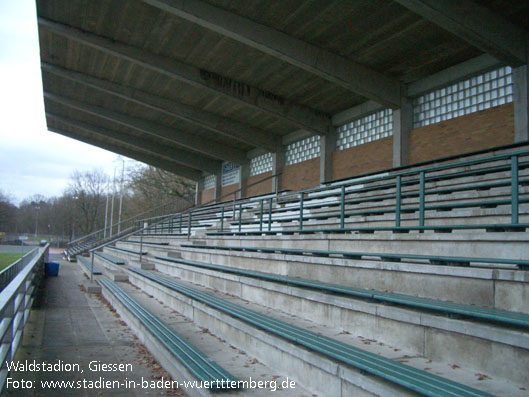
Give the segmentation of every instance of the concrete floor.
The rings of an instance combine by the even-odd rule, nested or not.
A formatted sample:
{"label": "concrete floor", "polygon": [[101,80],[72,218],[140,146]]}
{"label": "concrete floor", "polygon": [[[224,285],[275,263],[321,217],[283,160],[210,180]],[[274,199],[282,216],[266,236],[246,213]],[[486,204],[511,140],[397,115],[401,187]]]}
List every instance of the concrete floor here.
{"label": "concrete floor", "polygon": [[[43,285],[39,290],[19,348],[14,361],[21,363],[30,362],[56,364],[61,362],[65,364],[79,364],[80,371],[29,371],[12,371],[8,377],[21,383],[10,383],[3,393],[8,396],[106,396],[136,396],[181,395],[179,390],[151,389],[141,389],[142,380],[150,381],[168,377],[114,311],[109,309],[99,295],[90,295],[84,292],[82,284],[88,282],[76,263],[70,263],[60,260],[59,276],[45,279]],[[93,361],[110,364],[131,364],[132,369],[125,372],[113,371],[90,370],[89,363]],[[74,387],[60,388],[43,387],[44,381],[75,381]],[[101,379],[113,382],[104,388],[94,382]],[[50,261],[59,261],[58,252],[50,252]],[[28,385],[33,387],[22,389],[22,379]],[[135,381],[134,389],[129,381]],[[31,386],[28,381],[34,382]]]}

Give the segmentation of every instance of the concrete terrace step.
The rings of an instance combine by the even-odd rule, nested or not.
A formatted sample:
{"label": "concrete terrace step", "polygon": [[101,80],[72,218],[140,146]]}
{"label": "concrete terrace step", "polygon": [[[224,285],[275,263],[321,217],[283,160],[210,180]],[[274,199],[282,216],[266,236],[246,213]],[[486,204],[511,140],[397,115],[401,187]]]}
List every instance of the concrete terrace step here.
{"label": "concrete terrace step", "polygon": [[439,256],[427,255],[407,254],[366,252],[301,249],[279,248],[257,248],[249,246],[217,246],[202,244],[182,244],[181,247],[199,249],[212,249],[269,253],[277,253],[289,255],[304,255],[320,257],[327,257],[336,256],[351,259],[379,259],[383,261],[398,262],[405,260],[421,261],[426,263],[438,265],[456,266],[493,267],[498,268],[513,267],[525,270],[529,269],[529,260],[469,257]]}
{"label": "concrete terrace step", "polygon": [[[482,202],[474,204],[456,204],[433,206],[426,206],[424,215],[426,227],[437,226],[452,227],[452,231],[467,225],[510,224],[512,216],[510,201],[503,200],[494,202]],[[346,212],[344,218],[344,228],[387,227],[395,227],[395,212],[394,207],[389,207],[362,211]],[[315,215],[303,212],[303,229],[339,229],[341,214],[337,213],[322,213]],[[272,224],[271,231],[280,230],[299,230],[300,214],[295,216],[281,217],[272,218]],[[415,207],[402,207],[400,219],[401,226],[415,227],[419,225],[419,209]],[[241,232],[249,232],[268,231],[269,219],[264,217],[261,228],[259,219],[241,222]],[[519,209],[519,223],[524,224],[529,223],[529,205],[525,204],[528,199],[521,201]],[[225,232],[231,231],[238,232],[240,224],[236,221],[225,222],[224,228]]]}
{"label": "concrete terrace step", "polygon": [[[427,395],[444,395],[452,386],[457,389],[457,396],[469,391],[460,385],[447,385],[447,381],[413,367],[426,365],[442,375],[448,376],[447,370],[442,372],[441,368],[448,365],[430,361],[418,356],[409,356],[398,349],[375,343],[372,349],[366,346],[361,349],[355,347],[371,344],[330,327],[321,327],[309,322],[230,297],[218,300],[222,294],[209,292],[205,295],[202,288],[180,281],[176,282],[170,277],[161,277],[151,272],[132,270],[131,279],[132,283],[189,313],[194,312],[194,321],[206,324],[217,324],[212,330],[242,348],[253,349],[259,358],[305,384],[326,395],[353,395],[362,389],[375,394],[392,395],[405,393],[403,386]],[[450,371],[450,378],[495,393],[501,391],[520,395],[519,388],[503,380],[491,378],[488,384],[478,382],[471,369],[456,374]],[[384,356],[407,361],[405,367]],[[416,389],[407,381],[423,383],[420,389]],[[397,370],[391,375],[383,374],[385,369]],[[327,352],[327,342],[332,346]],[[373,354],[365,350],[378,352]],[[430,386],[436,389],[434,394]],[[261,313],[268,313],[264,318]],[[434,385],[429,384],[431,379]]]}
{"label": "concrete terrace step", "polygon": [[123,265],[124,263],[124,261],[119,258],[106,254],[108,253],[94,252],[95,256],[102,258],[107,261],[117,265]]}
{"label": "concrete terrace step", "polygon": [[347,227],[342,228],[333,226],[317,227],[300,229],[299,225],[289,228],[282,227],[278,229],[267,230],[264,226],[262,231],[253,227],[251,230],[211,232],[206,233],[207,236],[263,236],[305,234],[327,234],[366,233],[385,232],[389,231],[395,233],[408,233],[412,231],[420,232],[420,233],[429,231],[437,233],[444,233],[477,231],[484,230],[488,232],[525,232],[529,227],[529,223],[519,223],[515,224],[507,223],[496,223],[492,224],[479,222],[475,223],[470,223],[462,225],[447,224],[418,226],[414,225],[386,226],[388,225],[361,226]]}
{"label": "concrete terrace step", "polygon": [[251,271],[229,267],[175,258],[156,256],[155,259],[163,260],[178,264],[181,264],[259,279],[300,287],[314,289],[328,293],[333,293],[341,295],[381,302],[391,303],[413,308],[423,309],[440,313],[448,313],[509,326],[516,325],[529,329],[529,315],[515,312],[480,307],[430,299],[401,294],[358,288],[347,287],[337,284],[323,283],[313,280],[289,277],[262,272]]}
{"label": "concrete terrace step", "polygon": [[[372,253],[381,248],[381,241],[377,239],[350,240],[346,239],[297,239],[283,240],[279,238],[273,240],[259,239],[237,241],[240,251],[226,251],[215,249],[202,249],[192,246],[182,246],[180,251],[184,259],[198,261],[292,277],[296,277],[353,287],[358,287],[392,292],[526,313],[529,309],[523,303],[529,291],[529,272],[512,269],[477,268],[429,264],[418,262],[393,262],[385,260],[363,260],[334,256],[326,257],[242,251],[242,247],[287,249],[298,247],[309,250],[313,248],[337,251],[353,250],[356,245],[364,248],[372,248]],[[462,251],[468,248],[468,252],[472,252],[474,240],[470,238],[462,241],[446,239],[446,235],[440,235],[445,238],[437,242],[440,248],[461,244]],[[516,251],[516,247],[525,252],[526,243],[522,238],[518,243],[506,240],[497,242],[498,246],[503,245],[507,253]],[[403,247],[403,242],[388,240],[385,244],[383,256]],[[495,245],[483,243],[483,254],[489,254],[495,251]],[[209,243],[227,246],[235,245],[233,240],[224,241],[218,240]],[[437,241],[419,240],[420,245],[427,249]]]}
{"label": "concrete terrace step", "polygon": [[157,343],[161,345],[189,371],[194,376],[208,386],[205,388],[214,392],[222,390],[221,385],[225,383],[229,385],[233,383],[237,383],[237,379],[228,372],[206,356],[194,346],[183,339],[171,328],[156,316],[141,305],[116,284],[104,279],[100,280],[101,285],[117,299],[121,305],[123,310],[127,310],[140,322],[144,329],[156,339]]}
{"label": "concrete terrace step", "polygon": [[104,275],[113,281],[118,282],[123,282],[128,281],[128,277],[127,273],[123,271],[126,259],[120,258],[120,259],[104,254],[96,252],[94,258],[94,264],[100,266]]}
{"label": "concrete terrace step", "polygon": [[[473,321],[472,319],[424,310],[419,308],[399,305],[388,305],[373,299],[352,297],[337,293],[327,293],[318,288],[307,288],[294,281],[289,284],[264,278],[257,278],[216,269],[211,264],[204,267],[169,258],[157,258],[152,260],[157,270],[165,274],[237,297],[253,303],[265,305],[273,310],[279,310],[289,315],[298,315],[302,313],[303,318],[319,325],[338,327],[354,336],[367,335],[381,343],[398,347],[413,355],[421,355],[428,359],[441,360],[466,368],[472,368],[477,372],[490,372],[522,385],[529,382],[527,375],[523,370],[513,371],[512,368],[503,370],[505,362],[509,362],[517,368],[525,368],[529,355],[529,335],[526,328]],[[462,354],[455,346],[471,346],[472,354]],[[528,317],[514,313],[515,316]]]}
{"label": "concrete terrace step", "polygon": [[[91,264],[91,259],[86,257],[78,256],[77,259],[82,265],[82,270],[88,275],[90,275],[92,265]],[[102,273],[97,266],[93,266],[93,275],[101,275]]]}
{"label": "concrete terrace step", "polygon": [[[273,392],[279,396],[292,397],[308,397],[315,396],[313,392],[304,388],[298,383],[294,381],[293,387],[284,387],[292,384],[292,378],[286,378],[273,367],[266,366],[251,355],[212,334],[208,328],[199,326],[192,322],[190,318],[175,311],[175,307],[168,306],[134,287],[128,284],[119,284],[119,288],[166,325],[170,333],[177,332],[183,342],[200,347],[200,351],[210,360],[214,361],[241,382],[238,389],[232,389],[229,395],[260,396]],[[182,367],[162,343],[158,342],[154,336],[108,290],[103,289],[103,294],[141,341],[167,372],[171,375],[172,379],[180,383],[180,389],[190,396],[205,396],[220,395],[203,388],[183,388],[183,382],[197,379],[190,371]]]}

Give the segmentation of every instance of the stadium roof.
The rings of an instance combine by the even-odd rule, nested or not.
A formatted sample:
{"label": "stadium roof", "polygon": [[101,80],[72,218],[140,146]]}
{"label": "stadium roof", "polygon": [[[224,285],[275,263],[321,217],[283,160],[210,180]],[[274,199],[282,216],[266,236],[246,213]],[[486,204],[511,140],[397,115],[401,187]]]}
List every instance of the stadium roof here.
{"label": "stadium roof", "polygon": [[194,1],[160,0],[37,0],[44,95],[48,128],[53,131],[162,168],[196,181],[205,173],[217,173],[222,161],[245,163],[250,153],[274,151],[291,136],[332,134],[335,126],[359,116],[383,108],[399,108],[402,95],[415,96],[454,80],[477,74],[501,65],[519,66],[527,63],[529,19],[529,3],[525,0],[486,0],[475,3],[464,0],[348,0],[324,1],[302,0],[259,0],[245,1],[223,0]]}

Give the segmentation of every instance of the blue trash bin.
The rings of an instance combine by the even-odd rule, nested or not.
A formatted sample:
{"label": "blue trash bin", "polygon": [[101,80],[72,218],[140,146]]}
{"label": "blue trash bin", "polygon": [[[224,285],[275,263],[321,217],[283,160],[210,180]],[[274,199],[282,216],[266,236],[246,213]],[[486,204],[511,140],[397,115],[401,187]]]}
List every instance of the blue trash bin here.
{"label": "blue trash bin", "polygon": [[58,276],[59,272],[59,263],[54,262],[50,262],[45,264],[45,270],[46,276]]}

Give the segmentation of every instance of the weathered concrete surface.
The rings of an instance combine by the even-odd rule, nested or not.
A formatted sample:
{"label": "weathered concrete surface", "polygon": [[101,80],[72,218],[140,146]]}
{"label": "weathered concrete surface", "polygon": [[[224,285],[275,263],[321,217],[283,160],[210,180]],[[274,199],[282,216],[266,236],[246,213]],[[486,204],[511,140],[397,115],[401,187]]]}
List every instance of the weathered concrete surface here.
{"label": "weathered concrete surface", "polygon": [[[306,389],[294,381],[294,387],[277,387],[288,383],[282,383],[290,379],[285,376],[274,366],[267,366],[250,353],[237,348],[232,343],[216,336],[212,332],[215,328],[208,326],[199,326],[190,320],[189,316],[193,316],[193,312],[185,316],[177,312],[175,306],[167,301],[150,296],[129,284],[120,283],[119,287],[121,288],[141,305],[153,313],[169,326],[173,328],[180,337],[191,343],[201,351],[210,359],[216,362],[242,382],[253,380],[262,382],[264,387],[248,387],[230,391],[228,395],[249,396],[266,396],[272,394],[287,397],[317,397],[313,392]],[[139,338],[169,373],[182,381],[195,379],[152,334],[104,287],[103,293]],[[190,396],[209,396],[216,395],[205,389],[195,388],[186,388],[186,394]],[[266,386],[264,382],[269,382]]]}
{"label": "weathered concrete surface", "polygon": [[[136,338],[115,313],[111,311],[97,296],[84,293],[79,286],[86,280],[77,264],[60,261],[60,276],[47,278],[44,286],[40,290],[25,330],[23,339],[17,353],[15,361],[58,363],[79,364],[83,372],[12,372],[9,376],[16,380],[34,381],[36,388],[31,390],[10,387],[5,391],[7,396],[99,396],[103,395],[122,396],[135,396],[180,395],[175,392],[158,389],[119,388],[107,389],[42,389],[40,381],[96,381],[101,377],[111,381],[133,380],[140,383],[143,378],[150,381],[166,375]],[[132,364],[132,371],[124,372],[112,372],[90,371],[89,364],[92,360],[112,364]]]}
{"label": "weathered concrete surface", "polygon": [[[169,305],[175,310],[189,318],[195,323],[212,331],[217,336],[228,341],[235,346],[255,356],[262,362],[297,380],[306,387],[319,391],[325,384],[325,391],[320,393],[327,395],[345,396],[344,391],[355,385],[378,395],[393,395],[407,393],[378,379],[359,373],[351,367],[343,366],[331,360],[257,329],[201,303],[179,294],[131,272],[130,281],[144,292]],[[479,389],[485,390],[495,395],[526,395],[525,386],[520,390],[520,385],[491,373],[482,373],[473,368],[468,368],[445,361],[442,356],[435,363],[423,356],[414,354],[398,346],[391,346],[369,337],[355,336],[336,327],[332,324],[320,325],[295,315],[288,314],[277,308],[273,309],[240,299],[232,294],[226,295],[214,290],[207,289],[208,293],[215,295],[242,306],[306,329],[341,341],[371,352],[406,363],[411,366],[437,374]],[[199,290],[207,290],[202,287],[177,279],[177,282],[188,285]],[[164,275],[170,279],[174,278]]]}

